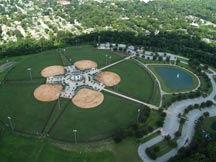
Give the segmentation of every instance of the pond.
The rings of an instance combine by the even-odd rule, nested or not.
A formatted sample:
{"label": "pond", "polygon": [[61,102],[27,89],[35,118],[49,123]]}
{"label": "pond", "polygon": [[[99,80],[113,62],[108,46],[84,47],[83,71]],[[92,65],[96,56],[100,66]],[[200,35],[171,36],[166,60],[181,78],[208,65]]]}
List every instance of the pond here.
{"label": "pond", "polygon": [[193,85],[193,80],[192,76],[187,73],[184,71],[178,68],[172,67],[156,67],[155,69],[164,82],[167,88],[174,90],[182,90],[191,88]]}

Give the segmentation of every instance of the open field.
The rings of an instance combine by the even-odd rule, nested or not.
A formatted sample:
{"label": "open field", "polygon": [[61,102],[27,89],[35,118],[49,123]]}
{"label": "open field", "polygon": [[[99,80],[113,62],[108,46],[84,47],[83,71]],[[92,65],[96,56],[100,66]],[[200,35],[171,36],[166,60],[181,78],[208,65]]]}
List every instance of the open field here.
{"label": "open field", "polygon": [[75,151],[65,150],[56,146],[51,142],[45,139],[37,139],[29,137],[24,137],[19,135],[13,134],[4,131],[0,138],[1,144],[0,152],[1,158],[1,162],[15,161],[26,162],[46,162],[50,161],[55,162],[73,162],[71,161],[78,162],[84,161],[93,162],[114,162],[116,161],[114,156],[112,152],[107,150],[101,151],[94,151],[84,152],[81,150]]}
{"label": "open field", "polygon": [[20,62],[13,68],[9,71],[5,78],[5,80],[30,80],[29,71],[28,72],[27,68],[32,68],[32,70],[31,71],[33,80],[42,77],[41,74],[41,70],[48,66],[57,65],[62,65],[62,63],[59,54],[50,52],[49,52],[46,54],[31,55],[33,56]]}
{"label": "open field", "polygon": [[[190,72],[182,68],[174,66],[168,65],[149,65],[148,67],[152,70],[159,80],[161,84],[162,88],[165,92],[179,92],[190,91],[196,88],[197,87],[199,82],[198,81],[198,80],[195,75],[194,75]],[[191,84],[193,85],[189,87],[191,88],[178,89],[180,90],[175,89],[171,89],[166,86],[165,82],[159,74],[157,73],[155,68],[156,68],[159,67],[172,68],[177,69],[184,72],[190,76],[192,77],[193,84]]]}
{"label": "open field", "polygon": [[[118,92],[141,100],[146,102],[158,105],[159,104],[160,96],[160,92],[157,96],[153,91],[154,91],[154,82],[152,78],[148,72],[143,68],[136,64],[135,62],[131,61],[126,61],[119,64],[108,69],[106,70],[112,71],[116,73],[121,77],[121,81],[118,85],[113,88],[112,89]],[[159,91],[158,87],[155,87],[155,91]]]}
{"label": "open field", "polygon": [[73,133],[73,129],[78,129],[77,136],[77,141],[92,141],[105,138],[112,136],[113,132],[121,128],[125,128],[132,124],[136,122],[137,109],[140,108],[140,105],[123,99],[109,94],[104,93],[104,102],[96,108],[87,110],[78,108],[70,103],[68,104],[66,109],[63,115],[49,135],[53,138],[74,142]]}
{"label": "open field", "polygon": [[40,132],[52,108],[55,104],[55,102],[49,102],[49,103],[37,101],[34,97],[33,94],[34,89],[39,85],[37,84],[24,83],[22,84],[6,84],[0,87],[0,104],[1,102],[0,111],[0,120],[8,124],[8,120],[7,117],[10,116],[15,129],[23,132],[37,134],[35,133]]}
{"label": "open field", "polygon": [[[6,80],[4,84],[0,86],[0,101],[2,106],[0,108],[0,119],[7,124],[9,124],[7,117],[10,116],[14,125],[15,130],[33,134],[41,133],[45,135],[48,134],[53,138],[73,142],[74,138],[73,129],[78,129],[77,138],[78,142],[93,141],[106,138],[112,136],[115,131],[120,128],[126,128],[136,122],[137,110],[142,106],[140,105],[109,94],[104,93],[104,102],[99,106],[91,110],[86,110],[80,109],[73,105],[69,99],[60,99],[60,109],[59,106],[58,101],[48,102],[38,102],[33,96],[33,92],[39,85],[44,83],[45,79],[40,76],[41,70],[45,67],[53,65],[62,65],[63,63],[62,57],[58,54],[59,50],[51,50],[40,54],[36,54],[21,61],[13,68],[9,72],[6,76]],[[66,48],[65,55],[73,56],[73,49],[75,57],[74,61],[82,59],[86,59],[86,56],[96,61],[100,65],[104,64],[101,57],[105,57],[108,51],[99,50],[89,47],[80,48],[76,47],[69,48]],[[142,86],[142,92],[136,92],[141,90],[138,85],[134,95],[140,94],[138,95],[151,99],[153,95],[152,89],[152,81],[147,72],[134,63],[130,62],[128,65],[131,71],[139,71],[135,74],[141,78],[141,82],[136,77],[137,85],[144,82],[150,82]],[[132,76],[128,79],[133,79],[133,72],[128,72],[124,74],[124,69],[127,64],[127,62],[120,69],[125,86],[128,86],[128,83],[133,82],[133,80],[126,81],[128,74]],[[123,57],[122,54],[112,54],[112,60],[118,60]],[[32,70],[33,81],[30,81],[29,74],[26,69],[31,66]],[[149,123],[153,128],[155,123]],[[132,85],[128,91],[128,92],[133,89]],[[116,70],[118,70],[118,66],[116,66]]]}
{"label": "open field", "polygon": [[[82,47],[74,47],[64,48],[66,49],[65,52],[62,52],[65,57],[66,57],[69,62],[74,63],[79,60],[83,60],[82,59],[95,61],[98,65],[98,69],[99,68],[101,67],[119,60],[129,55],[126,54],[110,52],[109,50],[98,50],[90,46],[84,46]],[[107,58],[106,60],[106,56],[107,54]],[[111,56],[111,60],[110,58]]]}

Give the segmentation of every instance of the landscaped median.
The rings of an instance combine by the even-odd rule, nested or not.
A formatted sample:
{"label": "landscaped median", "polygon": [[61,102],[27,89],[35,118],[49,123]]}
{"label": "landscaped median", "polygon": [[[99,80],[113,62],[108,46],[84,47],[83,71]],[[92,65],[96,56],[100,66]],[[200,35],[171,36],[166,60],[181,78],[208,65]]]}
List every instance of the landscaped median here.
{"label": "landscaped median", "polygon": [[163,91],[167,93],[186,92],[188,92],[194,90],[200,86],[200,81],[198,77],[193,73],[187,69],[186,68],[182,68],[178,66],[174,65],[167,65],[155,64],[151,64],[153,65],[148,65],[148,67],[155,75],[158,79],[161,85]]}

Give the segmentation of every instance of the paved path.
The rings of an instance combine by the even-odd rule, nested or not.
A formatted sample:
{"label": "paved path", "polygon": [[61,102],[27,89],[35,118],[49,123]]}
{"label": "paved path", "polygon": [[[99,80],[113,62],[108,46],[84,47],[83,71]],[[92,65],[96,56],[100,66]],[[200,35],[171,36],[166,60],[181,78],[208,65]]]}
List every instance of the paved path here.
{"label": "paved path", "polygon": [[102,70],[109,68],[122,62],[130,59],[131,58],[135,57],[135,55],[130,55],[132,56],[129,56],[118,61],[108,65],[99,69],[99,70],[103,71]]}
{"label": "paved path", "polygon": [[209,77],[211,81],[213,88],[213,90],[211,94],[205,98],[201,97],[194,99],[189,99],[173,103],[168,109],[168,112],[164,122],[162,133],[162,135],[160,135],[150,140],[145,143],[140,145],[138,149],[138,153],[141,159],[145,162],[165,162],[169,160],[172,157],[176,155],[178,151],[181,147],[189,145],[194,135],[194,129],[196,120],[205,112],[209,112],[210,116],[216,116],[216,107],[215,105],[209,108],[205,108],[200,110],[193,110],[189,112],[186,116],[188,120],[184,123],[182,130],[182,136],[177,140],[178,146],[177,148],[171,150],[171,151],[155,160],[151,160],[147,155],[145,152],[145,149],[152,146],[157,143],[163,140],[164,139],[164,135],[168,135],[168,134],[172,137],[174,137],[175,132],[177,131],[180,125],[179,123],[181,119],[177,118],[179,113],[183,113],[184,111],[189,105],[198,103],[199,104],[208,100],[214,101],[215,104],[215,101],[213,100],[216,93],[216,84],[213,79],[213,74],[207,74]]}
{"label": "paved path", "polygon": [[107,92],[118,96],[124,98],[128,100],[133,101],[140,104],[147,106],[152,109],[158,110],[159,108],[155,106],[144,102],[130,97],[126,96],[116,92],[109,90],[104,88],[103,90]]}
{"label": "paved path", "polygon": [[14,62],[9,62],[4,64],[0,66],[0,72],[2,72],[7,69],[14,65],[15,64],[17,63],[13,61]]}

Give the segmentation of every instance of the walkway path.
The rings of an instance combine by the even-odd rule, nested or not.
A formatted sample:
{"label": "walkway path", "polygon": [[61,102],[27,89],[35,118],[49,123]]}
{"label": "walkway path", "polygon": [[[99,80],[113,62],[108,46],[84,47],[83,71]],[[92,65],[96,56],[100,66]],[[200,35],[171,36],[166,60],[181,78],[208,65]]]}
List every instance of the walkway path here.
{"label": "walkway path", "polygon": [[152,109],[158,110],[159,108],[155,106],[144,102],[130,97],[126,96],[116,92],[109,90],[104,88],[103,90],[106,92],[113,94],[126,99],[132,101],[133,101],[140,104],[147,106]]}
{"label": "walkway path", "polygon": [[177,131],[180,125],[180,119],[178,118],[178,114],[184,112],[184,111],[187,107],[188,106],[192,104],[199,104],[208,100],[212,100],[215,104],[214,97],[216,94],[216,84],[213,79],[213,74],[207,74],[211,80],[212,86],[213,86],[213,90],[211,94],[205,98],[201,97],[194,99],[188,99],[186,100],[173,103],[168,109],[168,112],[164,122],[163,129],[163,134],[156,137],[143,144],[140,145],[138,149],[138,153],[141,158],[144,162],[165,162],[172,157],[176,155],[178,151],[181,147],[189,145],[194,135],[194,133],[195,121],[205,112],[209,112],[210,116],[216,116],[216,107],[215,105],[209,108],[205,108],[200,110],[194,110],[189,112],[186,117],[188,119],[183,126],[182,131],[182,136],[177,140],[178,146],[178,147],[172,150],[171,151],[155,160],[151,160],[147,155],[145,152],[146,148],[150,147],[164,139],[164,135],[168,135],[168,134],[172,137],[174,137],[175,132]]}
{"label": "walkway path", "polygon": [[14,62],[9,62],[1,65],[0,68],[0,72],[2,72],[7,69],[14,65],[15,64],[17,63],[13,61]]}

